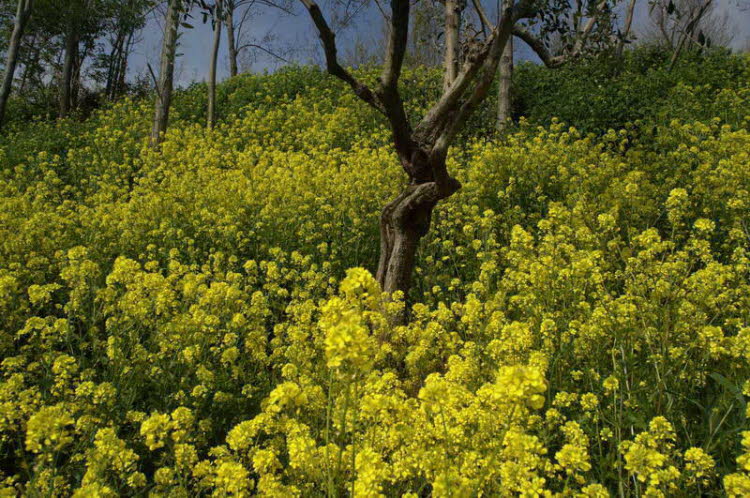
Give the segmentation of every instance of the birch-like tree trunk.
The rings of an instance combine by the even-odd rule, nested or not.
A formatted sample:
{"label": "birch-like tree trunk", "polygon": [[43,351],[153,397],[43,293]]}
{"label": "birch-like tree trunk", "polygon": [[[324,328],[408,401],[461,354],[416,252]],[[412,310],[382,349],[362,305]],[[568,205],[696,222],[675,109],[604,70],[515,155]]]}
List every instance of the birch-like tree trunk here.
{"label": "birch-like tree trunk", "polygon": [[[499,64],[498,81],[499,79],[498,90],[497,119],[496,127],[498,131],[502,131],[506,129],[511,118],[512,98],[512,76],[514,63],[513,56],[513,37],[510,37],[504,48]],[[509,0],[503,0],[501,3],[501,8],[505,8],[505,3]]]}
{"label": "birch-like tree trunk", "polygon": [[230,70],[230,77],[235,77],[238,73],[238,63],[237,59],[238,57],[235,37],[234,24],[234,13],[235,7],[234,0],[228,0],[225,5],[225,21],[227,32],[228,53]]}
{"label": "birch-like tree trunk", "polygon": [[631,0],[629,4],[623,29],[622,33],[617,45],[616,50],[616,57],[621,58],[624,52],[624,47],[631,30],[634,16],[634,12],[636,4],[636,0]]}
{"label": "birch-like tree trunk", "polygon": [[173,88],[174,70],[180,12],[181,0],[169,0],[166,18],[164,35],[161,53],[159,79],[157,83],[155,109],[151,137],[151,143],[153,147],[158,147],[163,140],[163,136],[167,129]]}
{"label": "birch-like tree trunk", "polygon": [[78,56],[79,36],[77,27],[74,20],[69,27],[65,37],[65,48],[60,86],[59,115],[63,118],[69,115],[71,108],[73,89],[73,81],[75,69],[75,64]]}
{"label": "birch-like tree trunk", "polygon": [[7,102],[11,92],[14,75],[18,59],[18,54],[24,30],[30,16],[33,5],[33,0],[19,0],[13,29],[9,43],[2,86],[0,90],[0,128],[3,123]]}
{"label": "birch-like tree trunk", "polygon": [[213,42],[210,62],[208,82],[208,101],[207,124],[209,128],[213,128],[216,120],[216,83],[217,63],[221,37],[221,30],[223,14],[222,9],[223,5],[221,0],[217,0],[216,3],[215,17],[213,25],[214,30],[213,35]]}
{"label": "birch-like tree trunk", "polygon": [[445,0],[445,44],[444,67],[445,72],[444,77],[444,89],[447,89],[453,82],[458,74],[460,62],[460,35],[461,17],[463,8],[461,4],[462,0]]}

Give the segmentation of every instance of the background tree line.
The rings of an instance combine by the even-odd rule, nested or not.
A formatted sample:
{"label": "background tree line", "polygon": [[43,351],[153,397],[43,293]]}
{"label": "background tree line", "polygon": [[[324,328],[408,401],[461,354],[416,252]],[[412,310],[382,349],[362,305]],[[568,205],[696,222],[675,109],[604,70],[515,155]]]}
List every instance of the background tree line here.
{"label": "background tree line", "polygon": [[[157,88],[158,103],[166,104],[169,66],[163,63],[134,79],[128,63],[135,49],[144,42],[142,32],[151,15],[162,20],[167,60],[177,58],[180,32],[193,26],[196,21],[212,24],[214,36],[208,46],[212,56],[206,72],[210,96],[215,94],[217,59],[225,39],[229,76],[237,76],[243,51],[259,50],[283,62],[289,62],[273,44],[281,34],[273,31],[249,39],[254,16],[270,9],[287,14],[296,14],[292,0],[1,0],[0,4],[5,62],[0,98],[0,124],[4,119],[7,102],[12,92],[24,99],[47,104],[56,100],[56,116],[65,117],[73,110],[115,100],[127,93],[141,93]],[[634,14],[638,0],[567,1],[537,2],[541,23],[515,25],[512,34],[522,44],[527,45],[548,67],[557,67],[572,59],[609,52],[620,58],[626,46],[634,41]],[[482,29],[487,29],[480,13],[497,18],[505,3],[460,0],[421,0],[413,2],[405,60],[406,66],[444,66],[446,83],[453,77]],[[652,42],[671,54],[669,63],[672,67],[684,53],[729,44],[733,37],[727,11],[719,11],[716,0],[649,0],[649,18],[639,30],[641,41]],[[341,60],[351,66],[381,62],[389,25],[387,8],[380,1],[344,2],[336,0],[330,7],[334,31],[352,25],[356,14],[367,8],[368,16],[378,15],[382,30],[354,30],[354,41]],[[513,65],[513,39],[508,40],[499,67],[498,129],[512,117],[510,84]],[[209,98],[207,122],[210,126],[215,120],[214,98]],[[163,107],[156,121],[163,120]]]}

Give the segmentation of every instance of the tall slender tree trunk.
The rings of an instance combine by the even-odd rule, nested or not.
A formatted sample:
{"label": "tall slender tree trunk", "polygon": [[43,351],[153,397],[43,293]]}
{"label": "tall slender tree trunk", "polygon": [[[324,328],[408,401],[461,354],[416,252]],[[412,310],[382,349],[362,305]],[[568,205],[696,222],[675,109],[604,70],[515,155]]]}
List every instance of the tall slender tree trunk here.
{"label": "tall slender tree trunk", "polygon": [[616,58],[622,58],[624,51],[624,47],[631,30],[634,16],[634,12],[637,0],[631,0],[628,6],[625,22],[622,33],[617,45],[616,50]]}
{"label": "tall slender tree trunk", "polygon": [[228,52],[230,71],[230,77],[235,77],[238,73],[238,62],[237,60],[238,56],[237,52],[234,28],[234,0],[230,0],[226,2],[225,8],[226,12],[225,15],[225,20],[227,31]]}
{"label": "tall slender tree trunk", "polygon": [[117,98],[125,92],[126,84],[126,76],[128,67],[129,57],[132,51],[134,34],[134,30],[130,29],[123,51],[120,58],[120,65],[114,89],[114,98]]}
{"label": "tall slender tree trunk", "polygon": [[113,100],[115,94],[114,87],[116,83],[120,66],[120,59],[122,52],[124,40],[124,33],[122,29],[118,27],[116,38],[110,51],[105,89],[106,95],[109,100]]}
{"label": "tall slender tree trunk", "polygon": [[213,43],[209,69],[208,86],[208,101],[207,124],[209,128],[213,128],[216,120],[216,79],[218,54],[221,40],[222,12],[222,4],[221,0],[217,0],[216,5],[216,19],[214,23]]}
{"label": "tall slender tree trunk", "polygon": [[460,34],[461,16],[463,8],[462,4],[462,0],[445,0],[445,49],[444,68],[445,72],[444,77],[444,89],[447,89],[453,82],[458,74],[460,61]]}
{"label": "tall slender tree trunk", "polygon": [[27,63],[25,63],[21,81],[18,88],[19,93],[23,94],[31,74],[36,67],[40,56],[40,49],[37,43],[38,36],[36,33],[29,44],[31,55],[28,59]]}
{"label": "tall slender tree trunk", "polygon": [[79,40],[78,29],[74,26],[70,26],[68,32],[65,37],[65,52],[60,87],[60,99],[59,103],[60,107],[60,117],[67,117],[71,109],[73,86],[74,68],[77,58]]}
{"label": "tall slender tree trunk", "polygon": [[30,16],[33,4],[33,0],[19,0],[17,8],[15,21],[8,48],[5,70],[2,86],[0,90],[0,128],[4,121],[6,105],[12,89],[12,84],[18,59],[18,54],[25,27]]}
{"label": "tall slender tree trunk", "polygon": [[79,101],[82,85],[81,78],[82,80],[82,67],[84,62],[88,55],[88,48],[87,48],[81,53],[80,49],[76,50],[76,57],[74,63],[74,67],[71,88],[71,108],[76,110],[79,106]]}
{"label": "tall slender tree trunk", "polygon": [[161,54],[159,79],[156,90],[157,95],[151,137],[151,144],[155,147],[159,146],[167,129],[173,88],[174,69],[180,11],[180,0],[169,0]]}
{"label": "tall slender tree trunk", "polygon": [[[506,43],[498,65],[498,81],[499,79],[498,92],[497,123],[496,126],[498,131],[502,131],[506,129],[512,116],[512,76],[514,63],[513,56],[513,38],[511,35]],[[504,8],[505,0],[501,4],[501,8]]]}

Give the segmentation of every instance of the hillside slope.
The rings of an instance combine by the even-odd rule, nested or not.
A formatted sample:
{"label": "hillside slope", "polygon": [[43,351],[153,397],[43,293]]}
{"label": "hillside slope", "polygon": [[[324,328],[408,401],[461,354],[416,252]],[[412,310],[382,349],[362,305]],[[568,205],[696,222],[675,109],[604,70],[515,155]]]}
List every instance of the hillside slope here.
{"label": "hillside slope", "polygon": [[[543,128],[526,123],[499,139],[489,138],[481,118],[449,158],[464,188],[440,207],[420,250],[410,324],[393,328],[390,317],[404,303],[383,298],[369,272],[377,260],[379,211],[402,181],[385,126],[337,84],[315,71],[302,68],[267,76],[243,76],[222,86],[223,122],[210,132],[199,123],[202,93],[196,88],[179,95],[174,123],[159,153],[147,148],[149,103],[124,101],[85,120],[29,123],[3,139],[0,150],[0,454],[4,492],[34,495],[259,495],[454,496],[566,493],[570,495],[745,495],[750,489],[750,434],[746,414],[750,372],[750,137],[746,120],[663,121],[664,117],[588,136],[558,120]],[[405,77],[413,109],[426,105],[435,79],[423,71]],[[748,109],[747,88],[742,82],[711,90],[710,102],[729,102],[732,109]],[[698,97],[680,107],[705,105]]]}

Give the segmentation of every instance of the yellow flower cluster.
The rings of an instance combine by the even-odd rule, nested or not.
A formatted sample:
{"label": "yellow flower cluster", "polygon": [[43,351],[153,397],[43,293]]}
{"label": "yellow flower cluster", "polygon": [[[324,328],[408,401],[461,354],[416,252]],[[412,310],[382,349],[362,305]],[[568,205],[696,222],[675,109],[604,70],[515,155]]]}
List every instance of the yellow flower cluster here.
{"label": "yellow flower cluster", "polygon": [[[402,182],[385,123],[328,79],[310,92],[283,97],[270,83],[288,85],[293,72],[278,76],[243,76],[228,87],[228,101],[248,100],[246,107],[211,131],[190,123],[189,101],[182,104],[160,152],[148,148],[148,106],[138,102],[120,102],[83,123],[42,123],[0,145],[0,400],[1,494],[37,496],[538,496],[748,496],[750,492],[750,434],[744,412],[750,376],[750,152],[750,132],[719,123],[675,123],[643,134],[615,130],[596,138],[557,123],[539,130],[526,125],[499,141],[463,139],[447,160],[465,188],[436,208],[430,232],[421,242],[411,295],[384,296],[370,272],[378,255],[378,213]],[[409,313],[407,326],[393,318]]]}

